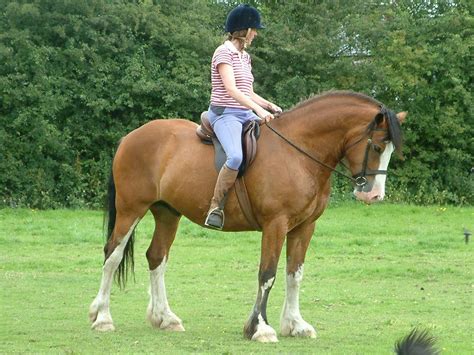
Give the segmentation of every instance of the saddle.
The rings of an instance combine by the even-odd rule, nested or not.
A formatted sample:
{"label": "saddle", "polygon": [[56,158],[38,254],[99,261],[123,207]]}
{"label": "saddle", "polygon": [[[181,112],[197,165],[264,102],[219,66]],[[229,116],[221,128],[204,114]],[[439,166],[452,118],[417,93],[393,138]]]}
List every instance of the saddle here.
{"label": "saddle", "polygon": [[[254,230],[262,230],[253,213],[244,180],[244,174],[247,169],[252,163],[255,157],[257,149],[257,143],[260,133],[260,125],[255,121],[249,121],[243,126],[242,135],[243,160],[239,170],[238,177],[234,185],[239,204],[245,217]],[[226,155],[212,128],[207,115],[207,110],[201,114],[201,125],[197,126],[196,133],[202,143],[210,145],[213,144],[215,149],[215,168],[219,172],[226,160]]]}
{"label": "saddle", "polygon": [[[257,150],[257,143],[260,133],[260,125],[255,121],[250,121],[243,125],[242,136],[242,140],[243,158],[241,166],[239,168],[239,172],[238,177],[243,176],[245,172],[252,163],[255,157]],[[226,155],[212,128],[207,115],[207,110],[201,114],[201,125],[197,128],[196,133],[204,144],[214,145],[215,149],[215,167],[218,172],[226,161]]]}

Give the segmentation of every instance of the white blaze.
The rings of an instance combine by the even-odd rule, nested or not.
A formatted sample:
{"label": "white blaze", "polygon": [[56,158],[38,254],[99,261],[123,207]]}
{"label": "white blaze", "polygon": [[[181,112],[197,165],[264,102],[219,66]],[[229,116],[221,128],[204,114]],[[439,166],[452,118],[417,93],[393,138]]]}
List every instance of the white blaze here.
{"label": "white blaze", "polygon": [[[383,200],[385,194],[385,190],[386,174],[377,174],[374,179],[373,187],[370,192],[357,191],[357,189],[354,190],[354,194],[358,199],[369,203]],[[386,146],[383,152],[380,157],[379,165],[378,170],[387,170],[394,147],[393,143],[389,142]]]}
{"label": "white blaze", "polygon": [[[379,165],[379,170],[387,170],[392,154],[394,150],[394,146],[391,142],[387,144],[385,149],[381,155]],[[385,190],[386,174],[379,174],[375,176],[375,181],[373,189],[381,191],[379,193],[381,201],[385,195]]]}

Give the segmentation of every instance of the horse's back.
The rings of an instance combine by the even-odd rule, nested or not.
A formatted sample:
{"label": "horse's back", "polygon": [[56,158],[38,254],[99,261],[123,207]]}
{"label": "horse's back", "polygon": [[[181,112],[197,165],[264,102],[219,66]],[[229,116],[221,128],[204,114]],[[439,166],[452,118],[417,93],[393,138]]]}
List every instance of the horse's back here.
{"label": "horse's back", "polygon": [[180,135],[189,135],[196,129],[197,125],[192,121],[181,119],[158,119],[156,120],[150,121],[127,134],[122,140],[122,143],[129,141],[133,142],[137,140],[143,143],[145,142],[150,145],[154,145],[153,143],[159,144],[173,136]]}
{"label": "horse's back", "polygon": [[[164,119],[160,120],[154,120],[147,123],[132,131],[122,138],[114,160],[121,159],[122,154],[138,158],[141,156],[148,156],[151,154],[156,154],[159,150],[168,145],[177,145],[183,146],[189,144],[194,144],[198,143],[198,139],[194,133],[197,126],[195,123],[182,119]],[[180,148],[177,146],[176,149]]]}

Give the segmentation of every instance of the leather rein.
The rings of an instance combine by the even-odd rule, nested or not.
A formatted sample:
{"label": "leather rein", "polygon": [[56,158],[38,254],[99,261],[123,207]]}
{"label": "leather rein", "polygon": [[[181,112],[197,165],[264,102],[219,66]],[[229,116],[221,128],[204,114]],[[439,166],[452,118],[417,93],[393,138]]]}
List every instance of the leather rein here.
{"label": "leather rein", "polygon": [[[363,163],[361,172],[351,176],[337,170],[333,167],[323,162],[298,146],[269,124],[269,122],[265,122],[265,124],[270,130],[295,149],[315,162],[340,175],[352,181],[356,186],[359,191],[368,183],[367,176],[372,176],[380,174],[387,175],[387,170],[368,170],[368,163],[369,151],[374,145],[372,137],[374,131],[388,131],[385,129],[374,128],[367,133],[369,136],[367,140],[367,145],[365,151]],[[367,136],[365,135],[347,148],[345,152],[359,143]],[[346,165],[341,162],[339,162],[345,169],[350,170]]]}

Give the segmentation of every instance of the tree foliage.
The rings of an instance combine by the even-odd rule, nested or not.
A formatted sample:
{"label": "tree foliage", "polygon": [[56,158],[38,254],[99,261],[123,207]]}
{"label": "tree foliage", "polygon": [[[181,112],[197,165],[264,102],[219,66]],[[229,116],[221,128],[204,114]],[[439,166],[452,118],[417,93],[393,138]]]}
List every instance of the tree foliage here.
{"label": "tree foliage", "polygon": [[[162,1],[50,0],[0,1],[0,112],[0,206],[28,206],[41,208],[95,206],[100,204],[116,143],[126,133],[153,118],[182,117],[195,120],[208,105],[210,90],[210,59],[215,48],[223,39],[223,26],[227,12],[237,3],[230,1]],[[312,95],[330,89],[345,89],[363,92],[378,99],[394,110],[407,111],[405,160],[394,161],[389,189],[395,199],[420,203],[443,203],[468,204],[474,201],[473,177],[470,173],[473,163],[472,35],[473,21],[467,1],[371,1],[349,1],[292,2],[250,2],[260,9],[267,28],[261,32],[251,48],[257,92],[287,108]],[[348,188],[335,179],[336,191]]]}

